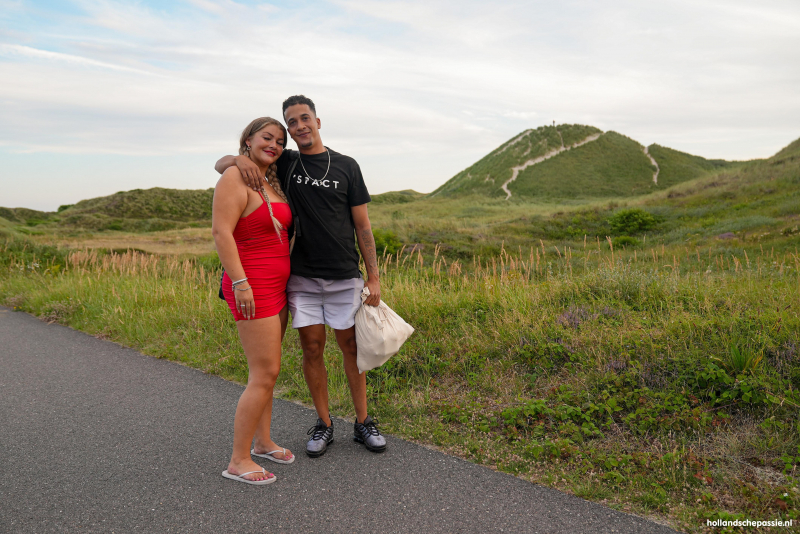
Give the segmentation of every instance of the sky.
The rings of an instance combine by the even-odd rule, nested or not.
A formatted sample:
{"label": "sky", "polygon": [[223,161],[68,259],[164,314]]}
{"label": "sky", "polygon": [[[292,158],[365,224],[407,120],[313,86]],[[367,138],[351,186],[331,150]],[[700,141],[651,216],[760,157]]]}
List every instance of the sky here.
{"label": "sky", "polygon": [[800,136],[800,1],[594,1],[352,0],[264,2],[223,0],[131,1],[100,0],[48,1],[0,0],[0,205],[53,211],[60,205],[131,189],[157,187],[196,189],[213,187],[219,177],[212,167],[219,156],[235,153],[242,128],[259,115],[281,118],[281,102],[290,95],[303,94],[315,100],[324,144],[358,160],[371,193],[410,189],[428,193],[524,129],[553,123],[585,124],[622,133],[645,145],[655,143],[709,158],[747,159],[768,157]]}

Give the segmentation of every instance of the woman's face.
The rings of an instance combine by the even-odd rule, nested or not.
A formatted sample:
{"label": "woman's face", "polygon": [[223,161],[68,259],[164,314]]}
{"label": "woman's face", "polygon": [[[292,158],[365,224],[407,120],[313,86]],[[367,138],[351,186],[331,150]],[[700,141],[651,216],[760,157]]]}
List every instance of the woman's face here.
{"label": "woman's face", "polygon": [[268,166],[275,162],[281,156],[285,143],[285,138],[282,129],[276,125],[270,124],[254,134],[248,141],[250,147],[249,156],[255,163],[261,166]]}

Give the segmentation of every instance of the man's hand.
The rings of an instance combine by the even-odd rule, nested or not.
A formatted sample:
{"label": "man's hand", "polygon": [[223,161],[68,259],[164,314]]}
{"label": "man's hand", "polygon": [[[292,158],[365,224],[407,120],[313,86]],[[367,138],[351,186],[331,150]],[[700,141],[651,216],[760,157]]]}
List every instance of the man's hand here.
{"label": "man's hand", "polygon": [[369,290],[370,294],[364,303],[373,306],[378,306],[380,302],[380,282],[377,278],[375,279],[370,278],[365,285]]}
{"label": "man's hand", "polygon": [[235,165],[239,170],[246,185],[256,191],[259,190],[262,184],[259,174],[258,168],[256,164],[246,156],[242,155],[235,156],[229,155],[225,155],[215,165],[215,170],[222,174],[229,168]]}
{"label": "man's hand", "polygon": [[252,188],[254,191],[258,191],[262,186],[262,177],[258,167],[249,157],[242,155],[234,156],[234,162],[239,170],[247,186]]}

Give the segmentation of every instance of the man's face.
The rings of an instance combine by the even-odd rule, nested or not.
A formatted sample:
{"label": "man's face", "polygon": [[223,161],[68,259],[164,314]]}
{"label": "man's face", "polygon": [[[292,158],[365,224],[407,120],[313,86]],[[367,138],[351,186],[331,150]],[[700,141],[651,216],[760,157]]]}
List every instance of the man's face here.
{"label": "man's face", "polygon": [[316,144],[320,138],[319,133],[319,129],[321,125],[320,121],[307,104],[297,104],[287,108],[284,114],[288,132],[299,148],[310,148]]}

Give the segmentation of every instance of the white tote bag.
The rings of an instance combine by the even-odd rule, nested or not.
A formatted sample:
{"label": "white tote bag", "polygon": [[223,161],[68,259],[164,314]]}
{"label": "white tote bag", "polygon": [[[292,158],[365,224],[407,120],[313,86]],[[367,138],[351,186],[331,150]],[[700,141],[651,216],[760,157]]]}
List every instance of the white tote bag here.
{"label": "white tote bag", "polygon": [[415,330],[381,300],[377,307],[363,304],[370,293],[367,287],[364,287],[361,294],[362,304],[355,316],[355,325],[357,348],[357,365],[360,373],[379,367],[398,352],[404,342]]}

